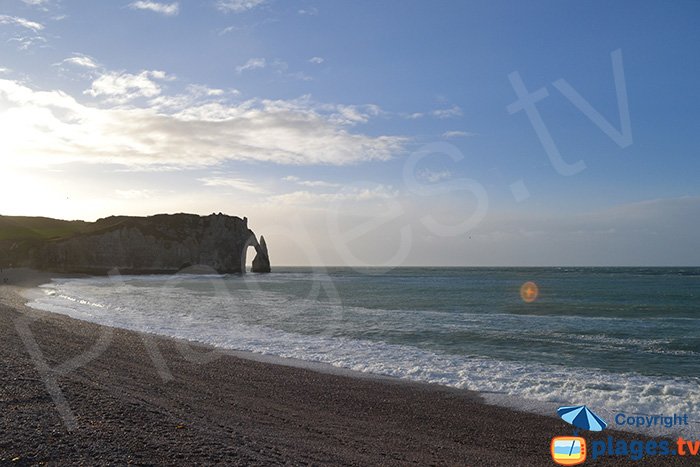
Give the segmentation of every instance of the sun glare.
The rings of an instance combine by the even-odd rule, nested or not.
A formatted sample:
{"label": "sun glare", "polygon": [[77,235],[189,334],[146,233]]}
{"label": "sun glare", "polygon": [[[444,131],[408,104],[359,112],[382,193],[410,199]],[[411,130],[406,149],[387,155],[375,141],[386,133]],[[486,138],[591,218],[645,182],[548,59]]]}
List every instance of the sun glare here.
{"label": "sun glare", "polygon": [[59,217],[65,213],[65,196],[57,192],[54,185],[50,184],[45,180],[22,171],[5,168],[0,173],[0,214],[7,215],[38,215]]}
{"label": "sun glare", "polygon": [[27,212],[35,212],[34,205],[42,197],[46,195],[40,185],[31,176],[21,175],[14,171],[5,169],[0,174],[0,211],[3,214],[26,215]]}
{"label": "sun glare", "polygon": [[528,281],[523,284],[520,289],[520,295],[523,301],[527,303],[532,303],[538,298],[539,292],[538,286],[534,282]]}

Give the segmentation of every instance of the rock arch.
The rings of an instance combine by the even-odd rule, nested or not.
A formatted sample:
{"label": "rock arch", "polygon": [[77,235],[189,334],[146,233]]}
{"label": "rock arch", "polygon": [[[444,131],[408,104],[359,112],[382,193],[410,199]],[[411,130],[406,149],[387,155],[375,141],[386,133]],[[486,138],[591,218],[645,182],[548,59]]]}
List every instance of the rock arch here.
{"label": "rock arch", "polygon": [[245,267],[247,259],[247,251],[250,246],[255,247],[256,255],[252,262],[251,272],[258,273],[267,273],[271,272],[269,255],[265,239],[261,234],[259,243],[252,231],[250,231],[251,234],[243,249],[241,256],[241,271],[245,274]]}

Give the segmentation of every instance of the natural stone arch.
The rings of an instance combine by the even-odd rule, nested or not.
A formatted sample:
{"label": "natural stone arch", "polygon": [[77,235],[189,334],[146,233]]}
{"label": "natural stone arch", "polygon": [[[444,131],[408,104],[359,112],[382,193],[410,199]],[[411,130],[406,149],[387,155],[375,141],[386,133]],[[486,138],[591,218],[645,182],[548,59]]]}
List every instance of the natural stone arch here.
{"label": "natural stone arch", "polygon": [[251,233],[242,250],[241,257],[241,269],[242,273],[246,273],[247,254],[249,247],[253,247],[256,251],[256,255],[252,262],[251,272],[260,273],[267,273],[271,272],[269,255],[264,237],[261,235],[259,243],[252,231]]}

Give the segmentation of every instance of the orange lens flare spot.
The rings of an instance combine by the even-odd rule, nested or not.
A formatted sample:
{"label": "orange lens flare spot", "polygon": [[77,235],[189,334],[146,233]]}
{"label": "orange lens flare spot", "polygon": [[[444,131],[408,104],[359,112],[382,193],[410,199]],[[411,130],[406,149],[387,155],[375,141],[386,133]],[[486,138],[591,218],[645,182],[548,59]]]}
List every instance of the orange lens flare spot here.
{"label": "orange lens flare spot", "polygon": [[539,292],[538,286],[534,282],[528,281],[523,284],[520,289],[520,295],[523,301],[529,303],[533,302],[537,299]]}

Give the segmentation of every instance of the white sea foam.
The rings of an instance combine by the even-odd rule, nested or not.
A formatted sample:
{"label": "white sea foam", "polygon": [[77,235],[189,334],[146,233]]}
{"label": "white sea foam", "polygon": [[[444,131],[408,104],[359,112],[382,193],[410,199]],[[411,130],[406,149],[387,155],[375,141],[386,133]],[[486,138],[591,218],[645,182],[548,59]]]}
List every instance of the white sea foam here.
{"label": "white sea foam", "polygon": [[[246,351],[327,364],[342,368],[479,391],[493,402],[526,410],[542,411],[545,406],[549,415],[553,405],[588,404],[610,420],[616,412],[632,414],[700,414],[700,380],[695,377],[659,377],[628,373],[614,373],[583,367],[574,368],[551,364],[497,360],[490,358],[442,353],[412,345],[392,344],[381,340],[355,339],[344,336],[344,326],[349,326],[339,305],[292,297],[254,287],[240,287],[233,290],[205,285],[224,281],[218,276],[165,279],[161,275],[127,279],[99,278],[54,281],[33,292],[29,305],[35,308],[105,325],[154,333],[206,343],[222,348]],[[270,326],[272,312],[275,324],[300,317],[308,320],[309,333],[291,332]],[[351,312],[364,318],[360,321],[370,328],[376,311],[355,307]],[[397,319],[396,326],[411,327],[416,312],[406,312]],[[631,344],[623,340],[599,337],[599,344],[617,347]],[[476,328],[486,323],[477,315],[461,315],[464,322],[471,320]],[[698,434],[700,427],[695,423],[683,433]],[[645,347],[659,342],[642,342]],[[515,317],[519,319],[536,319],[540,317]]]}

